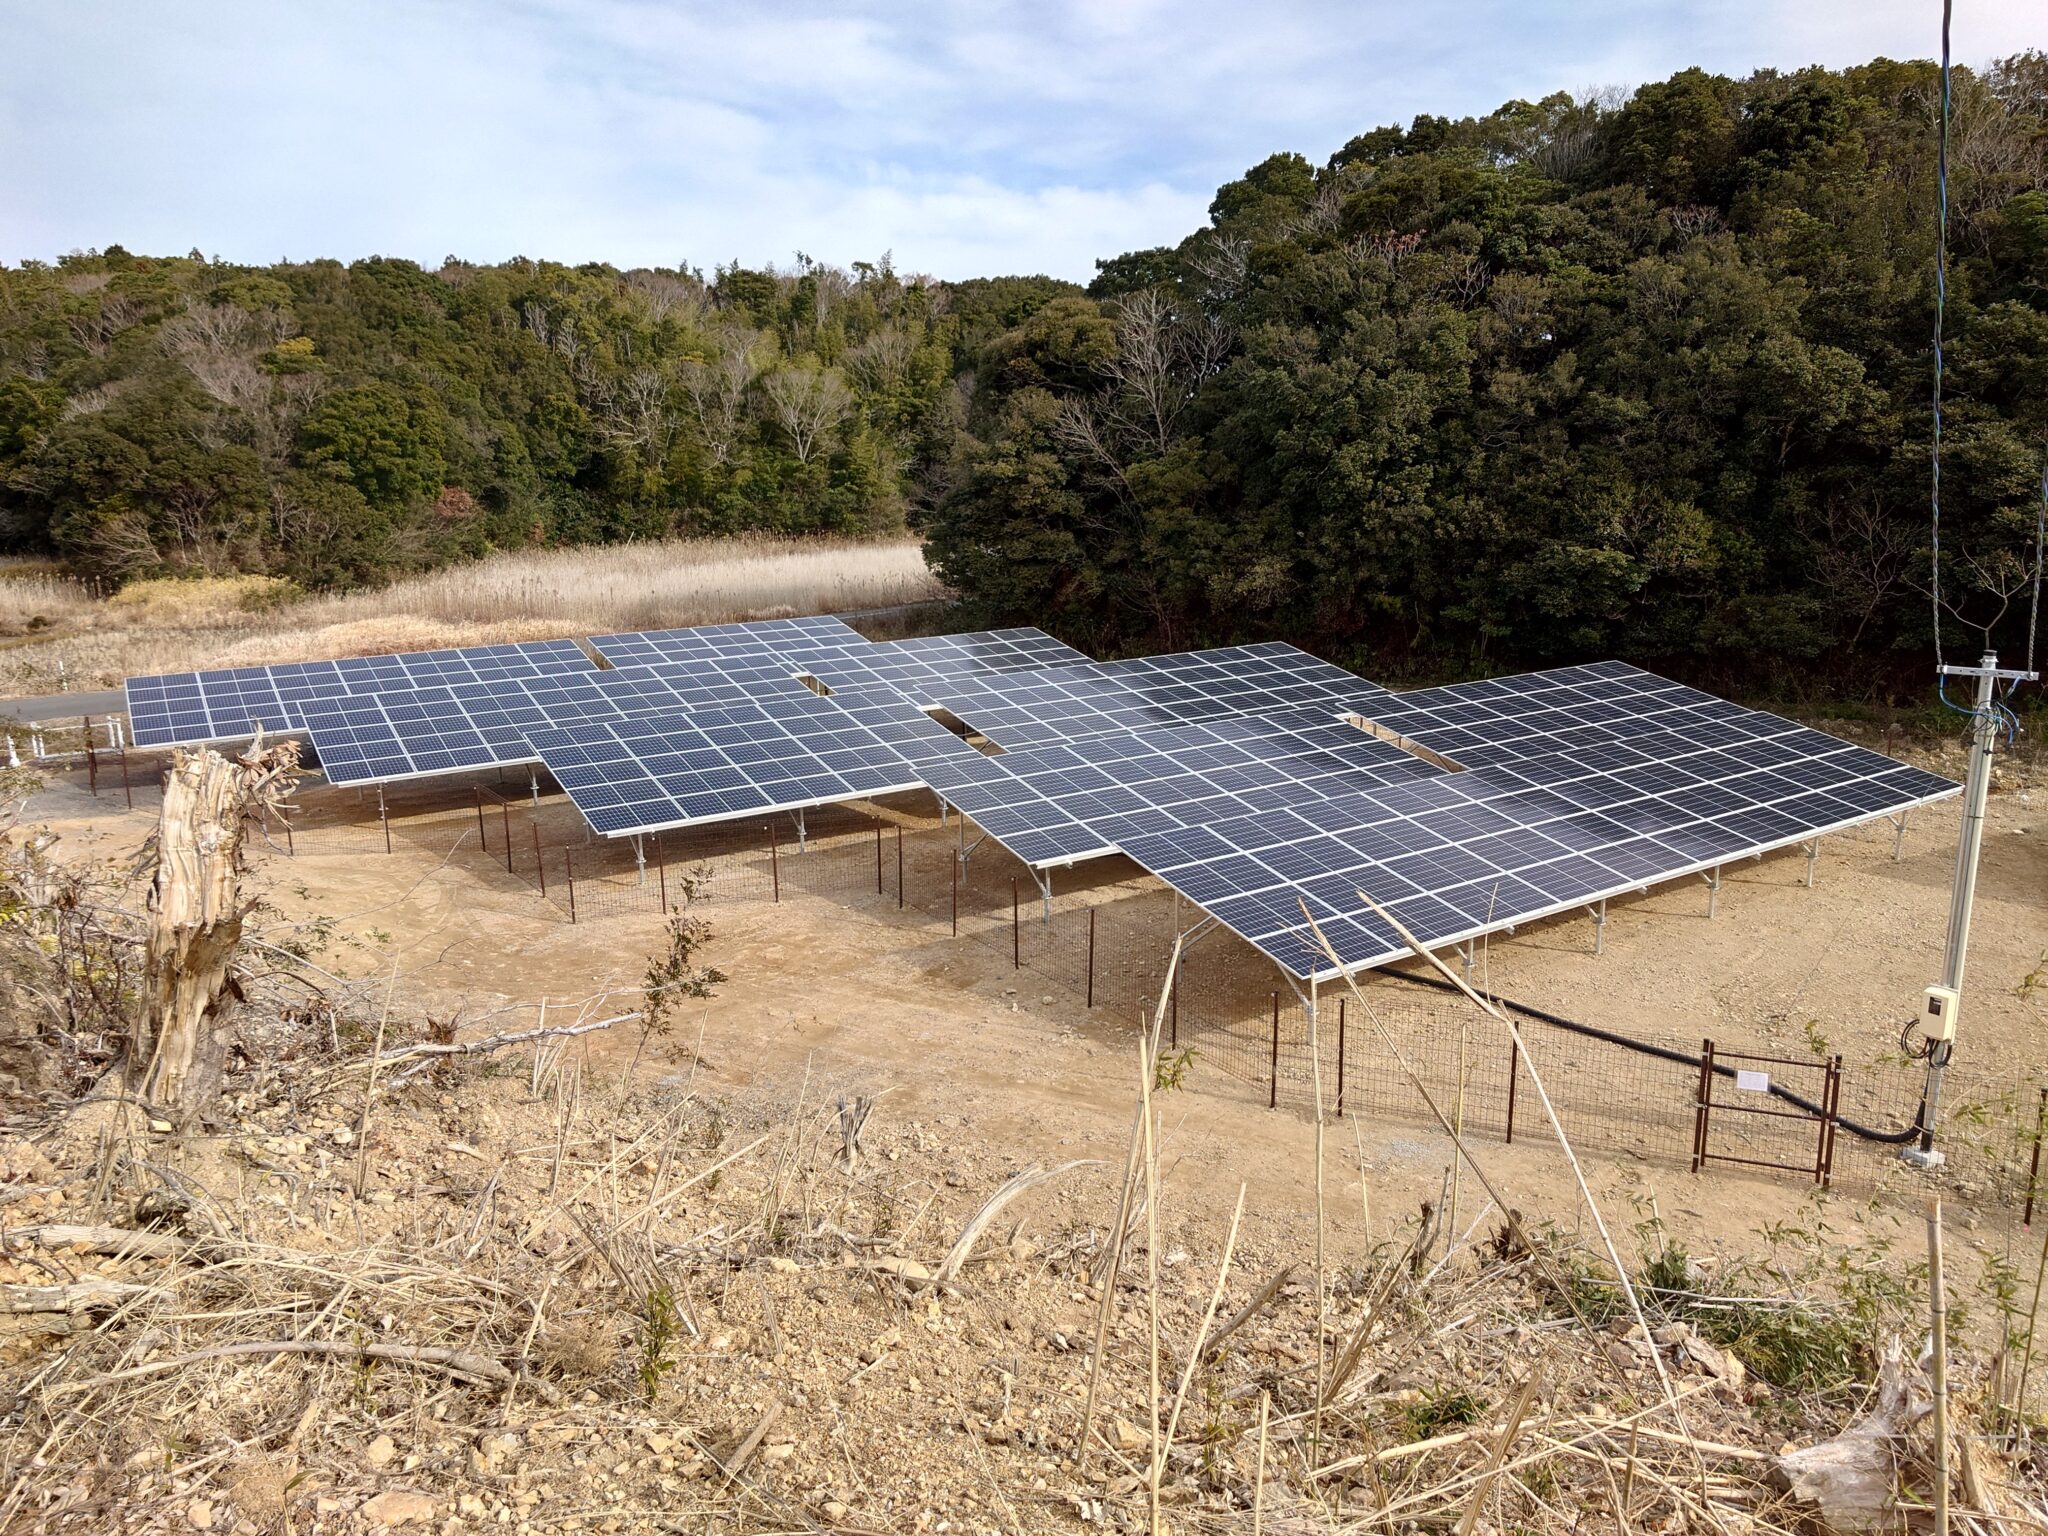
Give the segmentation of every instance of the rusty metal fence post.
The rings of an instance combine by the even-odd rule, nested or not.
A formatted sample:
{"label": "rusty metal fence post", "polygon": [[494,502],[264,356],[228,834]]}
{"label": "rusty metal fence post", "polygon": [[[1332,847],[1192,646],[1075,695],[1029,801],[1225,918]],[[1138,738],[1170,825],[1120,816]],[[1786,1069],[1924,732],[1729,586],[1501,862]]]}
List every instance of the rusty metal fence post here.
{"label": "rusty metal fence post", "polygon": [[1279,1049],[1280,1011],[1279,995],[1276,989],[1272,994],[1272,1019],[1269,1082],[1269,1109],[1277,1109],[1277,1080]]}
{"label": "rusty metal fence post", "polygon": [[380,816],[380,821],[382,825],[387,856],[393,852],[388,812],[383,787],[378,785],[378,800]]}
{"label": "rusty metal fence post", "polygon": [[666,891],[665,860],[660,841],[660,834],[656,833],[653,837],[656,856],[660,907],[661,913],[665,916],[668,911],[668,901]]}
{"label": "rusty metal fence post", "polygon": [[896,854],[896,871],[898,879],[898,907],[901,911],[905,907],[903,830],[900,821],[895,828]]}
{"label": "rusty metal fence post", "polygon": [[1691,1171],[1698,1172],[1705,1158],[1711,1099],[1714,1048],[1711,1037],[1703,1040],[1695,1118],[1694,1141]]}
{"label": "rusty metal fence post", "polygon": [[1013,969],[1021,969],[1021,931],[1018,881],[1013,877],[1011,882],[1012,886],[1013,930]]}
{"label": "rusty metal fence post", "polygon": [[1519,1041],[1511,1035],[1510,1040],[1510,1058],[1508,1072],[1505,1140],[1508,1145],[1513,1144],[1519,1062]]}
{"label": "rusty metal fence post", "polygon": [[546,886],[544,862],[538,831],[537,823],[530,822],[540,894],[544,900],[546,896]]}
{"label": "rusty metal fence post", "polygon": [[2041,1151],[2044,1131],[2048,1131],[2048,1085],[2040,1089],[2040,1102],[2037,1111],[2037,1121],[2028,1177],[2023,1226],[2030,1231],[2035,1204],[2038,1174],[2040,1169]]}
{"label": "rusty metal fence post", "polygon": [[1339,1118],[1343,1118],[1345,1093],[1346,999],[1340,995],[1338,1019],[1338,1046],[1336,1072],[1336,1113]]}
{"label": "rusty metal fence post", "polygon": [[957,938],[958,932],[959,898],[959,862],[957,856],[949,854],[949,862],[951,866],[951,935]]}
{"label": "rusty metal fence post", "polygon": [[565,846],[564,851],[570,919],[573,926],[577,921],[577,910],[572,852]]}
{"label": "rusty metal fence post", "polygon": [[93,744],[91,716],[83,716],[85,754],[88,768],[89,790],[93,798],[98,798],[96,753]]}
{"label": "rusty metal fence post", "polygon": [[[1096,910],[1092,905],[1089,910],[1089,921],[1087,947],[1086,986],[1086,1008],[1093,1009],[1096,937]],[[2048,1090],[2044,1090],[2044,1103],[2048,1103]],[[2038,1162],[2038,1137],[2037,1139],[2037,1164]]]}
{"label": "rusty metal fence post", "polygon": [[884,894],[883,832],[881,819],[877,816],[872,818],[875,835],[875,870],[877,895]]}
{"label": "rusty metal fence post", "polygon": [[772,899],[779,904],[780,883],[779,878],[779,837],[772,821],[766,828],[769,835],[771,846],[771,863]]}
{"label": "rusty metal fence post", "polygon": [[487,831],[483,805],[481,785],[473,785],[473,794],[478,822],[480,847],[488,853]]}
{"label": "rusty metal fence post", "polygon": [[512,841],[509,818],[509,801],[501,801],[501,808],[503,820],[506,862],[508,873],[514,873],[513,860]]}
{"label": "rusty metal fence post", "polygon": [[1181,971],[1180,966],[1176,964],[1170,988],[1169,1002],[1170,1044],[1172,1048],[1178,1049],[1178,996],[1180,988]]}
{"label": "rusty metal fence post", "polygon": [[287,838],[288,857],[295,857],[295,844],[293,836],[292,821],[288,814],[281,818],[284,822]]}
{"label": "rusty metal fence post", "polygon": [[127,809],[132,810],[134,806],[132,788],[125,757],[125,740],[116,746],[116,748],[124,795]]}

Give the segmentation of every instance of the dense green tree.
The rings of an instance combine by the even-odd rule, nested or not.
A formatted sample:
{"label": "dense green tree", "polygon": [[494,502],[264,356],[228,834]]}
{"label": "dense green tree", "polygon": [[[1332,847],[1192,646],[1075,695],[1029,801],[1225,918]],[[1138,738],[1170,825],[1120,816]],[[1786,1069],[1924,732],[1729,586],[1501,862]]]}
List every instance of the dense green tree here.
{"label": "dense green tree", "polygon": [[[1621,100],[1515,102],[1480,120],[1430,118],[1358,135],[1320,168],[1277,154],[1218,191],[1206,226],[1179,244],[1105,260],[1088,296],[1054,299],[979,346],[976,391],[942,495],[920,514],[937,566],[990,621],[1044,621],[1107,646],[1144,647],[1271,635],[1313,638],[1375,667],[1621,654],[1724,668],[1800,661],[1845,668],[1919,652],[1929,638],[1927,481],[1933,221],[1933,66],[1879,62],[1731,80],[1690,69]],[[1943,544],[1951,645],[1991,628],[2010,645],[2025,603],[1994,617],[2027,569],[2048,418],[2048,66],[2034,53],[1957,77]]]}

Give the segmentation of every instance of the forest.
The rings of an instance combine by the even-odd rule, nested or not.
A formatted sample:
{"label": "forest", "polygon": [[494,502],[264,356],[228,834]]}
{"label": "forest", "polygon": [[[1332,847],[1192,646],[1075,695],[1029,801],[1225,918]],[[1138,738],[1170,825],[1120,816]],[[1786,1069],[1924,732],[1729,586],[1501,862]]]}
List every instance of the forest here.
{"label": "forest", "polygon": [[[1801,665],[1873,676],[1925,654],[1936,609],[1930,504],[1939,75],[1932,63],[1884,61],[1731,79],[1691,69],[1628,93],[1561,96],[1360,133],[1321,163],[1280,152],[1217,191],[1208,222],[1176,245],[1105,258],[1088,288],[1039,277],[942,282],[875,264],[619,271],[606,266],[316,261],[259,268],[107,250],[0,270],[0,550],[51,555],[100,578],[253,569],[333,588],[502,548],[756,529],[853,534],[913,528],[973,619],[1041,623],[1098,653],[1284,636],[1380,669],[1611,655],[1749,670]],[[2048,446],[2048,57],[2035,51],[1955,75],[1950,153],[1939,597],[1946,645],[2022,647]]]}

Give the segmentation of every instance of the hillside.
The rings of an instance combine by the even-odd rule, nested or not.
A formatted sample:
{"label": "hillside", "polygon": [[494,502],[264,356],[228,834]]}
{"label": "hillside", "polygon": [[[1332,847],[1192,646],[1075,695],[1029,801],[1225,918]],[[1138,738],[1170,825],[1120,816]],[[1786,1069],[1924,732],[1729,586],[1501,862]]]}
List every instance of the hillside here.
{"label": "hillside", "polygon": [[[1933,64],[1885,61],[1731,79],[1689,69],[1631,94],[1509,103],[1487,116],[1372,129],[1320,162],[1277,153],[1216,193],[1209,222],[1177,245],[1107,258],[1089,291],[1041,277],[942,283],[878,264],[652,269],[377,258],[254,266],[106,250],[0,270],[0,553],[52,556],[99,580],[257,572],[311,588],[352,587],[502,549],[757,531],[787,535],[923,532],[937,573],[988,621],[1047,623],[1093,653],[1286,634],[1376,672],[1613,654],[1756,679],[1794,661],[1870,691],[1930,640],[1928,487],[1939,81]],[[1955,77],[1941,572],[1950,645],[2019,641],[2048,436],[2048,57],[2034,51]]]}

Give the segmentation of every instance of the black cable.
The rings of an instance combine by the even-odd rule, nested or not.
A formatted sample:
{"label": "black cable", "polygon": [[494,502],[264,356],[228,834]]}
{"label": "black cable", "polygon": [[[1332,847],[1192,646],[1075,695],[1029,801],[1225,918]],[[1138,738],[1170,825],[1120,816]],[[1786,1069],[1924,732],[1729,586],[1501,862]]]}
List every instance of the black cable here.
{"label": "black cable", "polygon": [[[1701,1055],[1644,1041],[1604,1028],[1575,1021],[1523,1003],[1495,996],[1491,1001],[1518,1014],[1553,1027],[1697,1070],[1703,1064]],[[1904,1145],[1921,1135],[1925,1106],[1923,1099],[1912,1124],[1901,1131],[1879,1131],[1836,1113],[1835,1124],[1859,1139],[1883,1145]],[[1770,1095],[1817,1117],[1823,1114],[1822,1106],[1772,1080],[1768,1089]],[[1440,978],[1396,971],[1387,974],[1410,984],[1462,995],[1461,988]],[[1716,1076],[1734,1078],[1737,1068],[1717,1064],[1714,1069]]]}

